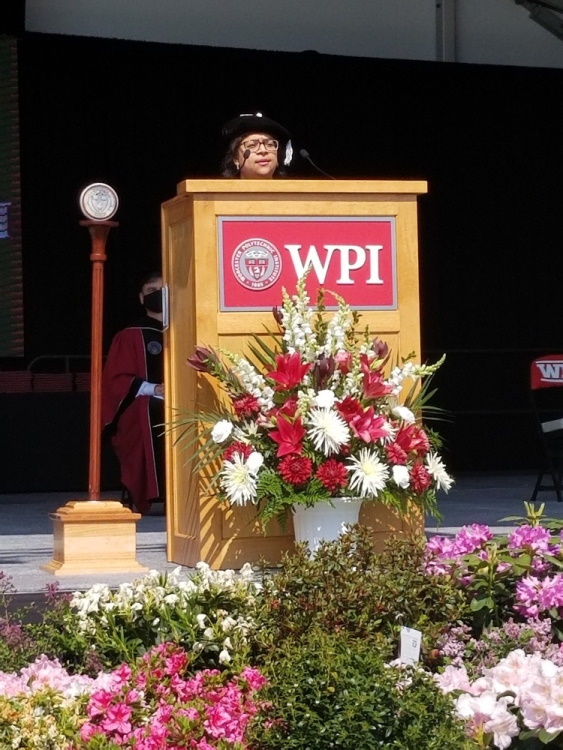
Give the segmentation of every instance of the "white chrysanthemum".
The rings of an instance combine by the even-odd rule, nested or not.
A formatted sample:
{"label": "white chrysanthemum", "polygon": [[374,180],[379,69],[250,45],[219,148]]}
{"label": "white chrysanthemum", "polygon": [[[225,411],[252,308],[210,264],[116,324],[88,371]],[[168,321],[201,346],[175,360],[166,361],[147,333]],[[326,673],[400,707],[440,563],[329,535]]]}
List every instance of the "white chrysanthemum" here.
{"label": "white chrysanthemum", "polygon": [[392,410],[392,414],[405,422],[412,425],[415,421],[415,416],[411,410],[406,407],[402,405],[396,405]]}
{"label": "white chrysanthemum", "polygon": [[330,389],[325,389],[319,391],[314,398],[315,405],[321,408],[333,408],[336,398],[334,392]]}
{"label": "white chrysanthemum", "polygon": [[219,420],[213,427],[211,431],[211,437],[215,443],[221,443],[225,441],[230,435],[233,429],[233,424],[227,420]]}
{"label": "white chrysanthemum", "polygon": [[224,466],[220,474],[221,479],[220,482],[222,487],[231,503],[237,505],[245,506],[249,502],[255,503],[256,499],[256,477],[254,471],[252,471],[239,453],[235,453],[232,460],[225,461]]}
{"label": "white chrysanthemum", "polygon": [[426,458],[426,465],[429,472],[435,481],[438,489],[442,489],[447,493],[453,484],[454,480],[447,472],[441,458],[435,453],[429,453]]}
{"label": "white chrysanthemum", "polygon": [[350,434],[349,427],[340,415],[335,410],[326,408],[313,408],[310,413],[305,423],[310,426],[308,434],[316,449],[320,451],[326,456],[337,453],[342,445],[346,445],[350,439]]}
{"label": "white chrysanthemum", "polygon": [[346,468],[351,474],[349,485],[351,490],[359,492],[361,497],[376,496],[379,491],[384,489],[389,474],[387,466],[381,462],[377,454],[366,448],[360,450],[358,457],[352,457],[349,459],[350,463]]}
{"label": "white chrysanthemum", "polygon": [[401,465],[394,465],[392,468],[392,477],[395,484],[401,488],[406,489],[409,485],[410,481],[409,472],[407,466]]}

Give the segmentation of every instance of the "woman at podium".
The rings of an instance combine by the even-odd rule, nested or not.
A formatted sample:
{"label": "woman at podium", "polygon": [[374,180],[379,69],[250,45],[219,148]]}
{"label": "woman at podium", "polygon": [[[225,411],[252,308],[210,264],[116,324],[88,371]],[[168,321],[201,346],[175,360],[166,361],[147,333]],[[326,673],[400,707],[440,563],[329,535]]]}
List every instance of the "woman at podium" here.
{"label": "woman at podium", "polygon": [[289,133],[281,124],[259,113],[253,114],[242,114],[228,121],[222,129],[222,133],[229,145],[222,163],[222,176],[229,178],[254,179],[269,179],[285,176],[285,168],[290,164],[292,156],[292,147]]}

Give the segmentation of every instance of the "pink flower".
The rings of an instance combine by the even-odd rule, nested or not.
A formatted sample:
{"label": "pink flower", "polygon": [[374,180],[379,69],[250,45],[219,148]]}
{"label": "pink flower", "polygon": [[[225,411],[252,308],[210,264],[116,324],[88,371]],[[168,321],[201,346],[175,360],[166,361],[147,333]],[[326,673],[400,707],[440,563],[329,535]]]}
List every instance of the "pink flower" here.
{"label": "pink flower", "polygon": [[481,547],[494,536],[487,526],[479,524],[472,524],[463,527],[458,533],[455,538],[455,547],[456,555],[460,555],[471,554]]}
{"label": "pink flower", "polygon": [[112,733],[127,734],[131,732],[131,725],[130,721],[131,715],[131,708],[123,703],[113,706],[107,708],[106,717],[101,723],[101,729],[107,733]]}
{"label": "pink flower", "polygon": [[525,548],[529,548],[535,552],[547,552],[549,549],[549,543],[551,535],[548,529],[538,526],[533,527],[528,525],[524,525],[518,527],[511,532],[508,539],[508,549],[513,551]]}
{"label": "pink flower", "polygon": [[257,669],[249,667],[245,667],[241,673],[241,677],[247,682],[251,690],[255,691],[259,691],[267,684],[267,680]]}

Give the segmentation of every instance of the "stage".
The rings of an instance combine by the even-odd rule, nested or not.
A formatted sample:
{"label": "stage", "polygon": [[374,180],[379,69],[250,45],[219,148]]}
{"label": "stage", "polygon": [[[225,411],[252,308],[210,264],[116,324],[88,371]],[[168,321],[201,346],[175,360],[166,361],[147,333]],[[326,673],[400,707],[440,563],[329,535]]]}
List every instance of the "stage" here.
{"label": "stage", "polygon": [[[61,589],[70,591],[87,588],[96,583],[105,583],[113,587],[139,576],[122,574],[63,577],[59,579],[41,570],[40,566],[51,559],[53,548],[52,524],[49,514],[68,501],[85,496],[85,492],[68,493],[0,494],[0,571],[10,577],[18,593],[28,595],[43,592],[46,585],[59,581]],[[426,525],[427,534],[454,534],[463,525],[473,523],[487,524],[497,533],[504,533],[512,524],[500,522],[504,516],[524,515],[523,502],[530,499],[536,476],[528,474],[468,474],[459,477],[449,494],[440,496],[440,508],[443,515],[443,522],[438,526],[435,519],[429,518]],[[159,571],[172,570],[177,566],[166,561],[166,541],[165,520],[160,507],[156,506],[152,515],[142,517],[137,528],[137,559],[140,564]],[[554,491],[544,491],[539,493],[539,502],[546,502],[546,516],[563,518],[563,503],[557,503]],[[102,493],[103,497],[120,497],[115,493]]]}

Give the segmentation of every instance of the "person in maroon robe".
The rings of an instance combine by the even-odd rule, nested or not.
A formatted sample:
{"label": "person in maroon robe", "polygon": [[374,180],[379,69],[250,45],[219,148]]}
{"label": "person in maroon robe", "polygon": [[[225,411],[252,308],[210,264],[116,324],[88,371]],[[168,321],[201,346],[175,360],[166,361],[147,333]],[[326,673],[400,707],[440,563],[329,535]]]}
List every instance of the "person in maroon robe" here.
{"label": "person in maroon robe", "polygon": [[163,386],[162,279],[159,271],[145,277],[140,287],[139,298],[145,310],[145,314],[139,321],[117,333],[111,344],[104,367],[102,386],[102,419],[104,434],[110,435],[113,448],[119,460],[122,483],[135,507],[143,514],[149,513],[153,502],[164,501],[164,450],[162,433],[164,417],[163,402],[164,390]]}

